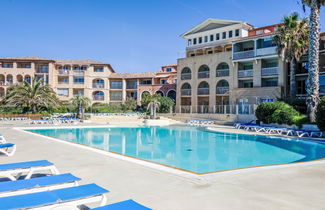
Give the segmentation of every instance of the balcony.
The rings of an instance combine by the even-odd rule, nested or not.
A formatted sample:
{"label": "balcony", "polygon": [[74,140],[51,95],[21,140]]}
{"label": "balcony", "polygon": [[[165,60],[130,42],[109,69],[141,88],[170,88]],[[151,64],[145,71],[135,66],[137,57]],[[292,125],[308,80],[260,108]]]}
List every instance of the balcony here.
{"label": "balcony", "polygon": [[122,85],[112,85],[111,83],[110,88],[111,89],[122,89]]}
{"label": "balcony", "polygon": [[209,88],[198,88],[198,95],[209,95]]}
{"label": "balcony", "polygon": [[126,89],[137,89],[137,84],[127,84]]}
{"label": "balcony", "polygon": [[68,85],[69,83],[69,81],[58,81],[58,84],[63,85],[61,84]]}
{"label": "balcony", "polygon": [[69,71],[67,70],[59,70],[58,73],[60,75],[69,75]]}
{"label": "balcony", "polygon": [[225,93],[229,92],[229,87],[217,87],[216,92],[216,94],[227,94]]}
{"label": "balcony", "polygon": [[104,88],[105,85],[102,83],[94,83],[93,86],[93,88],[98,88],[96,89],[103,88]]}
{"label": "balcony", "polygon": [[181,74],[181,80],[190,80],[191,78],[191,73],[185,73]]}
{"label": "balcony", "polygon": [[204,72],[198,72],[198,78],[209,78],[210,74],[210,72],[206,71]]}
{"label": "balcony", "polygon": [[13,83],[13,81],[0,81],[0,86],[11,86]]}
{"label": "balcony", "polygon": [[229,76],[229,69],[220,69],[216,71],[216,77],[220,77]]}
{"label": "balcony", "polygon": [[76,75],[84,75],[84,71],[82,70],[73,70],[73,73]]}
{"label": "balcony", "polygon": [[239,70],[238,72],[238,76],[239,78],[248,77],[253,77],[253,70]]}
{"label": "balcony", "polygon": [[122,97],[120,96],[111,96],[110,99],[112,101],[122,101]]}
{"label": "balcony", "polygon": [[100,95],[96,96],[93,96],[93,100],[99,101],[103,101],[104,100],[104,96],[98,96]]}
{"label": "balcony", "polygon": [[280,68],[276,67],[270,67],[268,68],[262,68],[261,73],[262,76],[277,75],[278,73],[278,69]]}
{"label": "balcony", "polygon": [[253,50],[247,50],[249,51],[245,51],[233,52],[233,60],[245,59],[254,57],[255,55],[255,51]]}
{"label": "balcony", "polygon": [[257,49],[256,52],[256,56],[261,56],[270,55],[277,54],[277,47],[273,46],[274,47],[269,47]]}
{"label": "balcony", "polygon": [[186,96],[190,96],[191,94],[191,89],[182,89],[181,91],[181,95],[184,96],[185,95]]}

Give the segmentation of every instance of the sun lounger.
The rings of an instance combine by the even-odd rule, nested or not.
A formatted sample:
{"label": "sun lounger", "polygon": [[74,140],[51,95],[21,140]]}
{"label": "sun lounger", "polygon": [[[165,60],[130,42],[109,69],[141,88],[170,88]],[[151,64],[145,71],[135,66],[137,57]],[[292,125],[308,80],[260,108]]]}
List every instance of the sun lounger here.
{"label": "sun lounger", "polygon": [[0,153],[2,153],[8,156],[13,156],[16,150],[16,145],[11,143],[3,143],[5,144],[0,144]]}
{"label": "sun lounger", "polygon": [[76,186],[78,186],[78,181],[80,181],[80,178],[76,177],[69,173],[67,174],[63,174],[50,176],[46,176],[29,179],[10,181],[8,181],[0,182],[0,197],[1,197],[24,194],[38,192],[58,189]]}
{"label": "sun lounger", "polygon": [[109,191],[94,184],[85,185],[49,191],[39,192],[27,194],[5,197],[0,198],[0,210],[15,209],[24,209],[29,208],[41,210],[45,210],[58,208],[63,207],[66,209],[79,209],[78,206],[87,204],[95,202],[100,202],[101,206],[105,205],[106,201],[105,193],[109,192]]}
{"label": "sun lounger", "polygon": [[19,178],[24,174],[26,174],[27,175],[23,178],[25,179],[29,179],[33,175],[42,171],[48,171],[52,174],[59,174],[59,172],[54,165],[54,164],[46,160],[41,160],[37,161],[21,162],[16,163],[6,164],[0,164],[0,177],[4,177],[8,178],[13,181],[13,180],[17,180]]}
{"label": "sun lounger", "polygon": [[0,144],[6,143],[6,139],[5,138],[1,133],[0,135]]}
{"label": "sun lounger", "polygon": [[92,210],[151,210],[151,209],[142,205],[138,203],[133,200],[130,199],[130,200],[123,201],[111,204],[101,207],[99,207],[91,209]]}

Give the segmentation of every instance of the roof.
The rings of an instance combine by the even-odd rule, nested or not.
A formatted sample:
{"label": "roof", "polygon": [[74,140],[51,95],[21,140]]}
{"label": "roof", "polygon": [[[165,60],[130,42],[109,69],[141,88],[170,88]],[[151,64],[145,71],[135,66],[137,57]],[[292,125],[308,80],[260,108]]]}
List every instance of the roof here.
{"label": "roof", "polygon": [[97,65],[95,64],[102,65],[109,65],[109,64],[102,62],[86,59],[87,60],[71,60],[59,59],[55,59],[55,62],[58,64],[69,64],[73,65],[71,64],[84,65]]}
{"label": "roof", "polygon": [[155,77],[156,73],[154,72],[145,72],[141,73],[113,73],[108,77],[111,78],[151,78]]}
{"label": "roof", "polygon": [[53,61],[55,60],[51,59],[35,56],[28,56],[26,57],[1,57],[0,60],[17,60],[32,61]]}
{"label": "roof", "polygon": [[252,27],[252,25],[242,21],[228,20],[220,19],[208,18],[208,19],[199,24],[188,31],[181,35],[183,38],[188,35],[192,34],[209,30],[213,29],[218,28],[224,27],[236,24],[243,24],[249,26],[247,27]]}

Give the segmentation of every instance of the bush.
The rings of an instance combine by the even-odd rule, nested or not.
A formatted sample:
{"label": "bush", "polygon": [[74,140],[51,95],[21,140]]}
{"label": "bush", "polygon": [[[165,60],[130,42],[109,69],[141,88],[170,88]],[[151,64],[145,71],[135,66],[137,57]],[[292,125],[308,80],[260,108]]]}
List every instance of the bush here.
{"label": "bush", "polygon": [[293,123],[299,127],[300,128],[301,128],[303,124],[307,124],[310,123],[310,122],[307,116],[305,115],[298,115],[300,116],[295,116],[293,119]]}
{"label": "bush", "polygon": [[[257,118],[257,119],[265,123],[274,123],[291,125],[297,122],[301,123],[300,122],[301,119],[296,117],[301,116],[297,110],[296,110],[291,106],[290,105],[283,102],[264,102],[258,106],[255,113]],[[294,119],[296,118],[296,122]]]}
{"label": "bush", "polygon": [[319,103],[317,107],[316,114],[316,123],[319,129],[323,131],[325,131],[325,97],[322,97],[322,98]]}
{"label": "bush", "polygon": [[137,106],[137,101],[135,99],[131,98],[129,98],[129,100],[128,98],[122,106],[122,110],[123,108],[124,112],[128,110],[131,110],[131,112],[136,110]]}
{"label": "bush", "polygon": [[158,100],[160,103],[160,107],[159,112],[162,113],[169,113],[171,108],[172,107],[173,107],[175,103],[174,100],[168,97],[159,97]]}

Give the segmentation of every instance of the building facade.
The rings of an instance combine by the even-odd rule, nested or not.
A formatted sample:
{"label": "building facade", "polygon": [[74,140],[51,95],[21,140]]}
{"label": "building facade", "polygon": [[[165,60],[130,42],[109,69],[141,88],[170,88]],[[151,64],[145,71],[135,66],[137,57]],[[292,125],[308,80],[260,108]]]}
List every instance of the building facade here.
{"label": "building facade", "polygon": [[[180,113],[208,113],[231,114],[251,114],[258,103],[265,101],[274,101],[279,98],[283,98],[287,94],[288,90],[289,74],[287,66],[282,57],[278,55],[277,48],[272,40],[277,32],[277,25],[273,25],[259,28],[255,28],[251,25],[240,21],[236,21],[212,19],[208,19],[182,35],[183,38],[187,40],[186,54],[185,58],[178,59],[178,81],[177,92],[176,111]],[[297,95],[298,97],[305,88],[299,83],[302,75],[297,74],[297,80],[298,85]],[[324,57],[320,58],[320,81],[323,77],[324,65]],[[299,66],[307,66],[302,61]],[[320,86],[325,85],[325,77]],[[324,56],[324,51],[321,49],[321,56]]]}
{"label": "building facade", "polygon": [[173,65],[163,66],[158,72],[136,73],[116,73],[110,64],[89,60],[55,60],[37,57],[17,57],[15,58],[0,58],[0,98],[4,97],[7,90],[11,85],[26,81],[30,83],[34,78],[43,79],[45,83],[50,85],[57,94],[61,101],[68,101],[76,95],[89,97],[92,103],[111,103],[116,102],[123,103],[129,98],[135,99],[140,103],[142,93],[146,91],[151,94],[158,93],[176,99],[176,84],[177,66]]}

